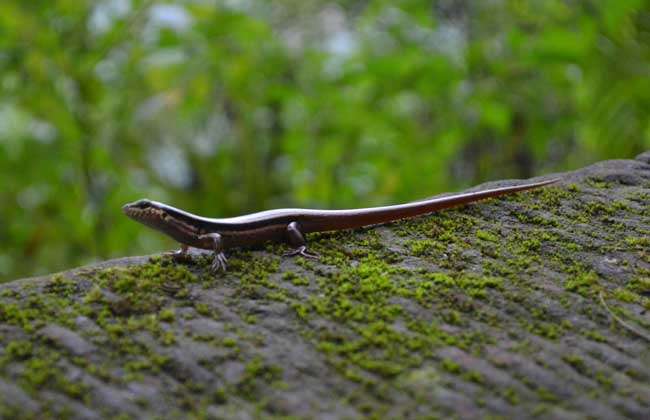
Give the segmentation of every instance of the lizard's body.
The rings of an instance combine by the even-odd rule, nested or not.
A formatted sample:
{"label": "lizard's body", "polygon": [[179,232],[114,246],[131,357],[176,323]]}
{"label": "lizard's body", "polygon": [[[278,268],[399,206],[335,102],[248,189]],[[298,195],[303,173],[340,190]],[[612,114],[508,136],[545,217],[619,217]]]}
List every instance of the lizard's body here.
{"label": "lizard's body", "polygon": [[182,245],[180,253],[185,253],[188,247],[192,247],[214,250],[215,256],[214,269],[225,268],[226,259],[223,250],[235,247],[256,245],[269,241],[287,241],[297,249],[289,255],[298,254],[309,257],[314,257],[306,251],[304,234],[309,233],[351,229],[384,223],[425,214],[447,208],[474,202],[479,200],[536,188],[556,182],[552,180],[461,194],[390,206],[344,210],[283,209],[265,211],[237,217],[217,219],[201,217],[161,203],[144,199],[123,206],[124,212],[133,219],[170,236]]}

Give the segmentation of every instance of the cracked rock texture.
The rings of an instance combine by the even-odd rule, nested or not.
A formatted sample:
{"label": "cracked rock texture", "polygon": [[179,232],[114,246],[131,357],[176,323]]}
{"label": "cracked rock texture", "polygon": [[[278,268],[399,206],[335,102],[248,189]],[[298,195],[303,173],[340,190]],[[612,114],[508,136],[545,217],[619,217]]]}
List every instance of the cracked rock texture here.
{"label": "cracked rock texture", "polygon": [[[631,160],[605,161],[578,171],[560,174],[562,181],[550,187],[378,227],[309,237],[312,251],[322,254],[319,261],[280,258],[285,245],[271,245],[259,250],[229,252],[229,272],[215,276],[209,275],[210,256],[197,253],[190,262],[178,263],[163,255],[125,258],[39,278],[25,279],[0,285],[0,418],[237,418],[428,418],[501,416],[508,418],[648,418],[650,403],[650,152]],[[506,180],[477,188],[515,183]]]}

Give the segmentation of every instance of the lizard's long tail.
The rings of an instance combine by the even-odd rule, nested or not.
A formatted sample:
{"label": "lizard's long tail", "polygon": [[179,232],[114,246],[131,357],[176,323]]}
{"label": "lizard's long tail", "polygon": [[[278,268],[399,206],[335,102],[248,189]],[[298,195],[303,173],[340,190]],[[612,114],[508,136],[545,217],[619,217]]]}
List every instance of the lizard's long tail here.
{"label": "lizard's long tail", "polygon": [[398,205],[349,210],[330,210],[324,211],[319,215],[308,217],[302,222],[303,228],[308,232],[331,230],[351,229],[370,225],[379,224],[430,213],[436,211],[466,204],[485,199],[542,187],[557,182],[559,178],[538,182],[497,188],[442,197],[419,201]]}

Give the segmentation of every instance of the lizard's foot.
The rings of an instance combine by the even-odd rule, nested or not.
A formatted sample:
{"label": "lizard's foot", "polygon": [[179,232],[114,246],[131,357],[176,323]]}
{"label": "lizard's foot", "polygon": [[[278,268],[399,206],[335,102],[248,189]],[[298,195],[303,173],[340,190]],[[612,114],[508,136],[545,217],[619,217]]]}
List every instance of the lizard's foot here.
{"label": "lizard's foot", "polygon": [[283,253],[283,257],[288,257],[300,255],[307,258],[315,259],[319,259],[321,257],[317,254],[308,252],[307,250],[307,246],[303,245],[302,245],[291,251],[284,254]]}
{"label": "lizard's foot", "polygon": [[215,253],[213,261],[211,267],[211,272],[215,275],[218,271],[222,270],[225,272],[227,268],[227,259],[224,253],[222,252],[220,253]]}
{"label": "lizard's foot", "polygon": [[172,258],[174,262],[190,262],[192,261],[192,257],[187,250],[187,248],[182,248],[180,249],[175,251],[171,251],[165,254],[168,255]]}

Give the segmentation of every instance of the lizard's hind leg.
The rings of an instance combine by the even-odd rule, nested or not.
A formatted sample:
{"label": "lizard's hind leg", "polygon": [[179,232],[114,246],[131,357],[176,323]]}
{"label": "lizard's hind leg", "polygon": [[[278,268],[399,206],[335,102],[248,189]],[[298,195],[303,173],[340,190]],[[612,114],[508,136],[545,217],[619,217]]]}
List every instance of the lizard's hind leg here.
{"label": "lizard's hind leg", "polygon": [[306,241],[298,223],[294,221],[290,223],[287,227],[287,239],[289,243],[294,249],[289,252],[284,254],[285,257],[294,256],[300,255],[307,258],[318,259],[319,257],[317,254],[311,253],[307,251]]}

